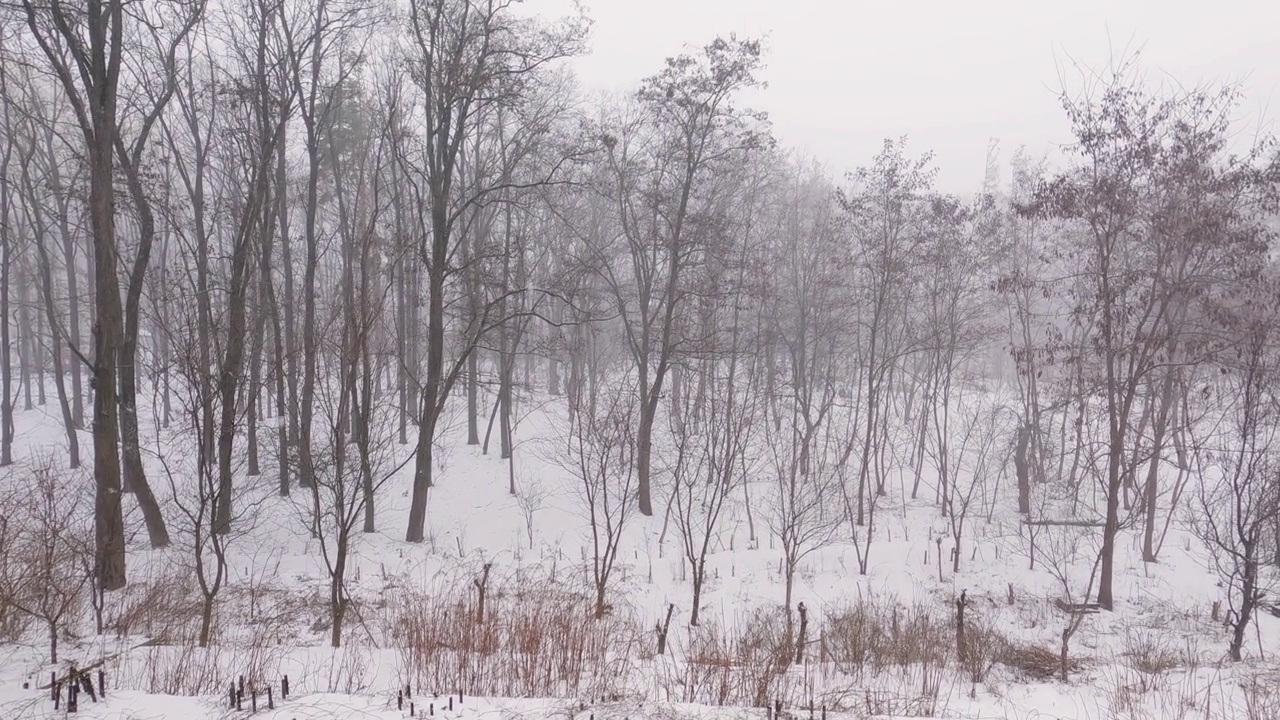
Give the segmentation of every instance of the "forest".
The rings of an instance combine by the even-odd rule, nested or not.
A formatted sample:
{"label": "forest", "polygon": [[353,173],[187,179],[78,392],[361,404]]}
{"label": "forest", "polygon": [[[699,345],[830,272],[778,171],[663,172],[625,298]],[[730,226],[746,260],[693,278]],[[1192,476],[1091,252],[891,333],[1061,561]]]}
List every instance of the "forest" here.
{"label": "forest", "polygon": [[224,698],[231,678],[265,689],[293,668],[295,695],[343,718],[330,695],[366,698],[385,710],[399,688],[463,696],[581,701],[580,711],[607,703],[689,703],[711,718],[721,706],[804,708],[866,716],[990,717],[1083,696],[1084,717],[1279,718],[1280,438],[1280,149],[1270,135],[1242,127],[1240,85],[1182,85],[1149,72],[1140,54],[1077,71],[1058,98],[1073,135],[1058,157],[991,141],[981,184],[959,196],[939,190],[934,155],[898,135],[849,173],[784,146],[750,100],[763,94],[768,42],[729,34],[692,44],[620,94],[585,92],[571,63],[591,50],[588,14],[540,15],[516,0],[8,0],[0,5],[0,650],[11,654],[0,683],[44,688],[0,691],[0,707],[26,718],[56,711],[47,683],[74,682],[76,667],[102,667],[133,717],[204,717],[152,703],[158,696]]}

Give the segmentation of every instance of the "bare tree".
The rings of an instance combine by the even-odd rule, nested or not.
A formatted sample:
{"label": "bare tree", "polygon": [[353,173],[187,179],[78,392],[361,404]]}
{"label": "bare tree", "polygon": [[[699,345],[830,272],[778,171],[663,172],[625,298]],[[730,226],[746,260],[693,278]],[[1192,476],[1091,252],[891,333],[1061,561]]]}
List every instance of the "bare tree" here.
{"label": "bare tree", "polygon": [[90,174],[88,207],[92,231],[95,304],[93,363],[94,417],[93,421],[95,497],[95,564],[100,586],[106,590],[120,589],[126,584],[124,535],[122,511],[117,380],[117,368],[123,325],[117,254],[119,250],[115,222],[115,144],[120,131],[117,108],[125,43],[126,15],[123,2],[92,2],[81,15],[60,2],[47,5],[22,0],[27,25],[70,104],[83,139]]}
{"label": "bare tree", "polygon": [[845,288],[839,277],[847,257],[840,252],[829,187],[821,177],[801,171],[783,198],[794,199],[783,206],[786,219],[770,253],[777,279],[766,312],[788,375],[773,391],[782,394],[775,403],[782,408],[780,431],[771,433],[763,449],[771,481],[773,500],[768,517],[769,527],[782,543],[788,637],[792,638],[794,580],[801,560],[831,543],[843,518],[838,503],[831,501],[842,493],[843,467],[850,445],[837,416],[848,412],[840,403],[840,381],[845,369],[843,347],[847,316],[840,308]]}
{"label": "bare tree", "polygon": [[[1222,211],[1223,199],[1246,194],[1259,179],[1252,166],[1266,145],[1259,146],[1215,172],[1212,167],[1223,155],[1235,93],[1230,87],[1215,92],[1196,89],[1165,95],[1153,94],[1134,74],[1133,64],[1124,64],[1078,98],[1064,93],[1062,101],[1078,140],[1071,149],[1080,162],[1066,172],[1042,184],[1024,213],[1075,222],[1079,270],[1074,276],[1073,313],[1087,329],[1080,367],[1089,393],[1099,392],[1105,404],[1107,458],[1100,477],[1106,509],[1097,600],[1104,609],[1112,610],[1116,538],[1125,522],[1120,513],[1123,492],[1131,482],[1148,412],[1138,413],[1146,388],[1161,369],[1197,361],[1186,352],[1187,331],[1180,319],[1187,304],[1215,282],[1229,281],[1242,262],[1262,251],[1256,218]],[[1171,203],[1197,208],[1196,217],[1204,217],[1205,204],[1216,206],[1204,225],[1188,221],[1184,213],[1167,209]]]}
{"label": "bare tree", "polygon": [[[21,162],[21,188],[25,221],[31,230],[36,251],[41,296],[50,333],[49,349],[53,360],[55,382],[67,441],[69,465],[71,469],[78,469],[81,463],[76,410],[78,398],[69,397],[65,376],[69,370],[74,379],[71,393],[78,393],[79,358],[71,359],[70,368],[65,367],[63,348],[69,345],[77,352],[74,339],[66,338],[55,292],[52,255],[48,246],[54,242],[51,227],[60,227],[67,235],[69,205],[64,193],[52,205],[42,201],[41,185],[48,183],[57,186],[58,166],[62,161],[54,151],[54,113],[48,112],[48,104],[41,101],[38,93],[28,88],[26,105],[29,118],[37,118],[45,125],[41,129],[33,119],[26,126],[27,147]],[[70,312],[75,313],[75,303],[70,301]],[[7,98],[7,103],[15,102],[14,98]]]}
{"label": "bare tree", "polygon": [[[987,371],[985,352],[990,348],[997,327],[993,320],[993,294],[989,291],[988,272],[993,266],[995,227],[994,199],[984,195],[970,208],[951,196],[932,197],[927,215],[921,259],[934,269],[923,279],[921,292],[923,309],[918,331],[921,350],[915,357],[923,367],[922,397],[914,404],[919,415],[917,448],[912,497],[917,495],[925,455],[930,453],[939,476],[937,500],[946,515],[946,495],[953,458],[950,446],[953,412],[962,406],[959,399],[967,386],[980,382]],[[911,414],[914,395],[907,403],[906,416]]]}
{"label": "bare tree", "polygon": [[547,64],[579,51],[584,28],[575,18],[552,24],[530,23],[515,16],[512,0],[431,0],[410,5],[410,77],[422,95],[413,109],[421,133],[411,161],[406,146],[399,157],[418,216],[414,233],[418,236],[418,252],[427,274],[426,377],[418,382],[421,388],[414,482],[406,539],[412,543],[424,540],[427,494],[432,482],[433,445],[448,396],[486,329],[498,325],[493,315],[498,303],[487,303],[457,334],[460,339],[447,364],[445,300],[448,289],[463,275],[457,263],[467,234],[455,232],[457,224],[470,215],[471,205],[511,185],[501,181],[478,189],[456,182],[464,142],[477,130],[477,118],[484,110],[517,102],[527,90],[527,80]]}
{"label": "bare tree", "polygon": [[1264,597],[1272,590],[1272,584],[1262,569],[1266,534],[1280,516],[1280,398],[1275,391],[1278,379],[1280,348],[1276,343],[1276,324],[1280,317],[1275,298],[1275,278],[1270,277],[1227,293],[1224,309],[1212,315],[1228,333],[1220,359],[1223,371],[1212,384],[1221,416],[1214,432],[1198,433],[1193,446],[1200,477],[1196,505],[1190,510],[1190,525],[1209,550],[1210,566],[1227,592],[1227,624],[1231,631],[1229,654],[1233,661],[1242,660],[1245,633]]}
{"label": "bare tree", "polygon": [[1003,462],[1002,451],[1009,446],[1014,430],[1008,425],[1013,419],[1013,411],[998,397],[975,393],[957,393],[950,399],[959,409],[958,423],[938,423],[939,432],[948,432],[952,436],[945,440],[939,438],[935,447],[946,447],[946,453],[939,451],[935,459],[939,472],[939,482],[942,498],[942,511],[952,535],[952,572],[959,572],[964,528],[979,488],[985,494]]}
{"label": "bare tree", "polygon": [[[364,0],[323,0],[319,2],[280,6],[277,26],[284,37],[291,94],[296,97],[298,118],[302,121],[306,156],[302,227],[304,241],[301,324],[295,317],[293,242],[288,234],[281,234],[282,265],[284,272],[283,310],[284,354],[288,357],[289,433],[296,447],[296,469],[299,483],[306,488],[312,484],[311,424],[319,373],[324,370],[318,364],[320,279],[320,258],[325,245],[323,204],[321,200],[322,182],[329,171],[325,148],[330,143],[336,92],[360,64],[350,60],[360,55],[375,17],[373,6]],[[282,124],[276,146],[275,182],[282,185],[287,178],[285,142],[286,126]],[[275,206],[281,229],[288,225],[287,198],[282,191]],[[289,93],[276,89],[281,96]]]}
{"label": "bare tree", "polygon": [[725,348],[705,348],[715,366],[706,370],[706,398],[702,406],[685,403],[682,419],[672,421],[673,491],[674,518],[692,582],[692,595],[689,625],[699,625],[700,606],[706,575],[708,555],[721,533],[722,521],[733,508],[732,499],[736,490],[746,483],[752,470],[750,446],[755,442],[760,419],[758,382],[755,378],[755,359],[743,342],[743,303],[736,297],[725,321],[729,326]]}
{"label": "bare tree", "polygon": [[868,523],[868,493],[886,495],[887,457],[892,418],[890,414],[894,375],[903,359],[914,351],[907,312],[924,239],[925,203],[935,175],[931,153],[914,160],[906,156],[906,139],[887,140],[872,164],[851,175],[852,187],[841,191],[840,203],[848,221],[855,247],[861,252],[859,271],[863,296],[856,305],[858,312],[858,401],[862,416],[857,451],[857,501],[853,521],[860,526]]}
{"label": "bare tree", "polygon": [[386,133],[380,131],[389,116],[367,96],[355,75],[335,95],[328,161],[333,170],[335,198],[338,208],[338,234],[341,244],[340,303],[331,319],[335,340],[319,343],[335,375],[317,386],[317,404],[325,426],[313,427],[312,504],[311,526],[329,575],[329,597],[332,647],[341,645],[344,624],[353,602],[347,580],[357,529],[375,532],[375,494],[400,467],[394,460],[390,429],[396,411],[382,402],[380,376],[379,323],[390,287],[379,268],[385,251],[380,242],[386,196],[383,187],[390,158]]}
{"label": "bare tree", "polygon": [[1071,664],[1069,656],[1070,643],[1090,613],[1096,612],[1098,608],[1087,603],[1098,577],[1098,567],[1101,557],[1096,547],[1096,534],[1089,529],[1070,525],[1057,525],[1046,528],[1047,538],[1043,544],[1041,555],[1045,566],[1062,589],[1062,597],[1055,599],[1054,605],[1068,617],[1060,634],[1059,668],[1060,680],[1067,683]]}
{"label": "bare tree", "polygon": [[74,625],[87,598],[91,578],[82,559],[91,554],[89,503],[83,480],[78,474],[58,470],[51,457],[37,457],[15,478],[16,482],[5,489],[4,506],[12,516],[23,520],[10,526],[10,517],[4,520],[2,533],[8,535],[6,551],[0,557],[0,601],[45,625],[49,644],[50,663],[58,663],[58,639]]}
{"label": "bare tree", "polygon": [[[208,364],[218,364],[218,399],[204,398],[203,442],[216,449],[220,487],[215,523],[219,533],[231,532],[235,440],[241,420],[248,413],[245,398],[255,398],[258,388],[249,388],[242,377],[248,354],[250,292],[257,249],[276,231],[276,150],[290,113],[291,97],[277,98],[275,78],[286,68],[285,48],[275,29],[278,4],[255,2],[202,27],[198,37],[183,45],[187,85],[177,98],[177,122],[161,119],[170,159],[191,214],[171,208],[171,228],[194,260],[192,281],[198,291],[200,349]],[[201,55],[200,48],[220,32],[233,33],[245,39],[229,57]]]}
{"label": "bare tree", "polygon": [[19,155],[16,146],[17,135],[8,90],[9,61],[5,53],[0,53],[0,93],[3,97],[4,132],[3,153],[0,157],[0,345],[4,348],[0,362],[0,467],[14,463],[12,447],[15,434],[13,405],[14,401],[12,356],[10,350],[14,345],[11,336],[11,280],[16,255],[19,250],[19,240],[12,218],[16,218],[17,210],[10,175],[15,158]]}
{"label": "bare tree", "polygon": [[634,394],[625,386],[625,381],[610,383],[601,396],[602,401],[593,411],[579,407],[575,413],[578,420],[569,430],[567,455],[557,447],[550,450],[561,464],[573,473],[584,503],[592,552],[592,579],[595,596],[595,616],[603,617],[607,609],[607,590],[615,571],[624,529],[631,518],[637,485]]}
{"label": "bare tree", "polygon": [[[347,579],[359,528],[364,524],[376,493],[407,461],[397,463],[393,455],[394,445],[386,432],[394,418],[388,407],[373,405],[375,412],[359,426],[361,434],[365,432],[364,422],[368,422],[368,436],[352,439],[351,428],[353,407],[345,375],[353,366],[348,346],[345,367],[331,390],[326,387],[318,387],[317,404],[325,421],[322,433],[316,431],[315,480],[311,488],[312,507],[303,520],[316,539],[329,577],[330,641],[333,648],[341,645],[344,625],[353,602]],[[355,344],[348,334],[346,342]]]}
{"label": "bare tree", "polygon": [[[217,458],[208,439],[213,433],[213,413],[208,411],[216,402],[216,379],[208,367],[200,364],[202,342],[198,334],[200,309],[167,313],[160,328],[167,334],[176,372],[167,382],[175,381],[179,417],[186,421],[168,433],[157,434],[154,456],[166,473],[171,505],[179,512],[178,544],[188,555],[202,598],[198,644],[204,648],[213,640],[215,607],[220,593],[232,581],[228,550],[245,533],[258,503],[248,501],[246,488],[239,489],[240,499],[231,518],[237,532],[219,532],[215,518],[222,503],[220,494],[226,490],[220,481]],[[161,302],[176,302],[163,287],[152,293]]]}
{"label": "bare tree", "polygon": [[156,222],[147,186],[151,177],[145,155],[159,116],[164,112],[178,85],[177,55],[188,35],[204,15],[204,0],[182,2],[166,1],[141,4],[130,14],[135,23],[126,41],[131,51],[124,56],[124,67],[134,91],[123,96],[129,134],[115,132],[111,140],[117,164],[124,176],[136,232],[133,261],[127,277],[118,365],[120,433],[122,465],[121,486],[124,491],[134,494],[143,513],[152,547],[165,547],[169,540],[162,514],[146,477],[140,452],[137,411],[138,343],[142,295],[156,232]]}
{"label": "bare tree", "polygon": [[734,105],[736,95],[755,85],[761,56],[758,41],[717,38],[698,53],[669,58],[665,70],[642,82],[636,115],[601,133],[607,156],[603,193],[616,205],[618,228],[624,247],[621,253],[603,255],[598,266],[615,300],[638,375],[640,410],[638,429],[638,501],[641,514],[652,515],[650,472],[653,429],[664,385],[678,351],[678,326],[690,288],[690,273],[709,239],[708,215],[716,199],[716,172],[741,165],[745,152],[763,143],[762,116]]}

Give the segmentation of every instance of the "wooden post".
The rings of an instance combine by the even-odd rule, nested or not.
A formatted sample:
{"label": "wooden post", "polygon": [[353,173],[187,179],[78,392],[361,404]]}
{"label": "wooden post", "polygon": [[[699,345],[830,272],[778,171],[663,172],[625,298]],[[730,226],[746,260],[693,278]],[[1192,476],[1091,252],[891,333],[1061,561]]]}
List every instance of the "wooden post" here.
{"label": "wooden post", "polygon": [[476,617],[476,624],[483,625],[485,618],[485,606],[487,590],[487,584],[492,563],[491,562],[483,564],[482,574],[479,579],[473,579],[473,583],[477,589],[478,593],[478,601]]}
{"label": "wooden post", "polygon": [[808,626],[807,609],[804,602],[800,602],[797,607],[800,619],[798,636],[795,649],[795,664],[799,665],[803,663],[804,648],[807,641],[807,630]]}
{"label": "wooden post", "polygon": [[669,603],[664,622],[655,626],[655,631],[657,635],[657,655],[664,655],[666,647],[670,622],[674,609],[674,603]]}
{"label": "wooden post", "polygon": [[287,674],[282,677],[282,701],[287,700],[289,692],[289,680]]}
{"label": "wooden post", "polygon": [[404,694],[403,690],[397,690],[397,710],[402,712],[403,708]]}
{"label": "wooden post", "polygon": [[234,711],[236,704],[236,696],[235,683],[231,681],[229,689],[229,709]]}
{"label": "wooden post", "polygon": [[273,687],[268,686],[267,691],[268,709],[270,710],[274,709]]}
{"label": "wooden post", "polygon": [[99,669],[98,674],[98,693],[99,697],[105,698],[105,673],[103,669]]}

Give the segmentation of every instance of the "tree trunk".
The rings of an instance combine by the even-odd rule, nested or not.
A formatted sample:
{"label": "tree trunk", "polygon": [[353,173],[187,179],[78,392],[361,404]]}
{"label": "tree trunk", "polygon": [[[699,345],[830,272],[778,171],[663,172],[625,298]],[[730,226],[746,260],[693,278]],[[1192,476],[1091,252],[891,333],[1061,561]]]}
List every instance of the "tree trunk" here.
{"label": "tree trunk", "polygon": [[111,141],[116,131],[114,120],[103,108],[94,107],[94,141],[90,147],[90,190],[89,205],[93,235],[94,292],[96,319],[94,330],[93,378],[94,404],[93,434],[95,490],[95,568],[100,586],[107,591],[119,589],[126,585],[125,555],[119,446],[117,371],[123,320],[118,281],[114,211],[113,162]]}
{"label": "tree trunk", "polygon": [[249,358],[249,382],[244,394],[246,403],[246,426],[245,431],[247,460],[246,475],[250,477],[258,476],[260,472],[259,446],[257,436],[259,410],[258,409],[261,397],[261,361],[265,330],[264,323],[266,317],[259,303],[257,322]]}
{"label": "tree trunk", "polygon": [[1109,611],[1113,610],[1113,586],[1115,543],[1119,528],[1119,497],[1122,489],[1120,472],[1121,456],[1123,452],[1122,439],[1113,435],[1109,453],[1106,510],[1106,517],[1103,531],[1098,598],[1098,603],[1101,608]]}
{"label": "tree trunk", "polygon": [[[42,225],[37,230],[36,244],[41,275],[44,307],[51,333],[49,345],[54,369],[54,378],[64,427],[68,443],[69,467],[73,469],[79,468],[81,462],[78,437],[64,375],[65,371],[62,354],[63,343],[57,338],[55,329],[58,325],[57,312],[53,295],[52,274],[47,250],[44,244],[47,238]],[[73,364],[79,361],[73,360]]]}
{"label": "tree trunk", "polygon": [[1031,485],[1030,480],[1030,468],[1028,458],[1028,451],[1030,443],[1031,428],[1025,423],[1019,427],[1014,456],[1014,460],[1018,497],[1018,512],[1025,516],[1029,516],[1031,511],[1030,502]]}
{"label": "tree trunk", "polygon": [[274,357],[273,371],[275,383],[275,413],[278,477],[278,491],[281,496],[288,496],[290,492],[290,483],[288,429],[288,418],[290,414],[287,405],[285,346],[284,332],[279,303],[275,296],[274,288],[268,269],[264,283],[268,307],[271,314]]}
{"label": "tree trunk", "polygon": [[214,605],[214,597],[207,595],[203,598],[201,610],[201,620],[200,631],[198,641],[199,647],[203,648],[208,647],[211,639],[212,620]]}
{"label": "tree trunk", "polygon": [[705,575],[705,563],[702,563],[694,569],[692,576],[692,604],[689,623],[691,627],[698,627],[700,618],[700,605]]}
{"label": "tree trunk", "polygon": [[597,620],[604,617],[606,604],[606,583],[598,579],[596,583],[596,592],[594,612],[594,616]]}
{"label": "tree trunk", "polygon": [[343,587],[348,553],[348,542],[345,536],[345,531],[340,529],[335,552],[335,562],[331,575],[331,594],[330,598],[332,627],[330,641],[333,648],[341,647],[343,625],[348,602],[345,596]]}
{"label": "tree trunk", "polygon": [[24,274],[20,272],[19,277],[18,296],[19,300],[18,317],[20,340],[18,344],[19,363],[23,396],[23,406],[25,412],[33,409],[32,382],[32,377],[35,373],[34,362],[34,335],[28,309],[30,304],[28,292],[28,284]]}
{"label": "tree trunk", "polygon": [[143,513],[152,548],[160,548],[169,545],[169,536],[157,502],[147,480],[141,456],[137,410],[138,344],[141,298],[155,237],[155,222],[149,199],[143,186],[137,157],[128,163],[122,144],[118,148],[127,184],[137,218],[137,251],[130,271],[124,307],[123,334],[119,348],[119,404],[122,457],[122,486],[125,491],[135,494]]}
{"label": "tree trunk", "polygon": [[502,362],[502,374],[500,381],[498,404],[499,404],[500,438],[500,459],[509,459],[512,455],[512,386],[514,382],[514,376],[516,360],[514,352],[508,352]]}
{"label": "tree trunk", "polygon": [[[353,414],[358,424],[355,437],[360,455],[363,503],[363,533],[372,533],[376,531],[376,513],[374,480],[371,456],[371,431],[375,387],[374,376],[376,369],[373,364],[366,333],[357,329],[357,335],[360,345],[358,349],[364,370],[361,376],[359,393],[353,393]],[[367,266],[362,265],[362,295],[360,307],[366,307],[368,288]]]}
{"label": "tree trunk", "polygon": [[1060,665],[1060,681],[1065,683],[1069,681],[1069,642],[1071,635],[1068,629],[1064,629],[1061,634],[1060,655],[1059,659]]}
{"label": "tree trunk", "polygon": [[1174,384],[1173,371],[1168,371],[1164,380],[1160,401],[1153,427],[1153,446],[1143,490],[1144,513],[1143,554],[1143,562],[1157,562],[1157,550],[1155,542],[1155,532],[1158,496],[1158,474],[1171,414],[1175,413]]}
{"label": "tree trunk", "polygon": [[417,443],[414,480],[406,539],[410,542],[422,542],[424,538],[427,496],[432,483],[432,459],[436,428],[447,391],[443,369],[445,346],[444,296],[446,277],[446,266],[449,244],[447,216],[447,198],[433,187],[431,212],[433,235],[431,239],[432,261],[428,269],[428,312],[426,381],[422,390],[421,418]]}
{"label": "tree trunk", "polygon": [[653,511],[651,497],[651,480],[652,430],[660,395],[655,391],[648,402],[642,404],[641,413],[637,435],[637,491],[638,509],[643,516],[653,516]]}
{"label": "tree trunk", "polygon": [[1229,654],[1232,661],[1237,662],[1241,661],[1243,656],[1242,652],[1245,639],[1245,633],[1255,610],[1256,600],[1256,585],[1257,565],[1254,544],[1245,544],[1241,550],[1244,557],[1244,569],[1242,575],[1241,600],[1240,607],[1232,624],[1232,634],[1229,646]]}
{"label": "tree trunk", "polygon": [[[65,194],[59,194],[60,215],[58,219],[60,234],[62,240],[68,302],[68,313],[66,346],[79,349],[81,339],[80,316],[79,278],[81,274],[76,261],[76,246],[69,224],[69,204]],[[84,428],[84,393],[81,363],[74,360],[71,364],[71,386],[70,391],[72,418],[77,428]]]}
{"label": "tree trunk", "polygon": [[218,387],[221,414],[218,432],[219,491],[214,523],[216,533],[224,535],[230,532],[233,482],[232,467],[237,415],[237,392],[243,367],[247,329],[245,300],[249,278],[248,262],[251,245],[251,232],[246,228],[238,240],[231,259],[231,274],[228,299],[229,319],[226,338],[225,355],[219,375]]}
{"label": "tree trunk", "polygon": [[[320,169],[318,130],[312,125],[308,130],[309,170],[305,211],[305,229],[306,251],[302,292],[304,305],[302,335],[302,351],[303,363],[301,396],[295,404],[300,406],[297,427],[294,437],[298,454],[299,484],[308,488],[314,486],[314,464],[310,438],[317,368],[317,334],[319,330],[316,324],[317,274],[319,261],[318,212],[318,189]],[[278,151],[278,163],[283,163],[282,149]],[[297,374],[291,371],[291,378]]]}
{"label": "tree trunk", "polygon": [[[397,414],[398,440],[401,445],[408,444],[409,395],[408,346],[410,341],[408,321],[409,315],[407,305],[409,301],[407,276],[407,264],[402,257],[396,264],[396,301],[395,305],[397,337],[396,374],[395,378],[399,404],[399,409]],[[399,211],[397,211],[397,224],[399,221]]]}
{"label": "tree trunk", "polygon": [[435,418],[433,413],[424,411],[419,427],[415,457],[415,469],[408,528],[406,538],[407,542],[422,542],[425,538],[425,518],[427,495],[432,483],[433,442]]}
{"label": "tree trunk", "polygon": [[[0,356],[0,428],[0,466],[7,466],[13,463],[12,446],[15,435],[13,413],[12,374],[12,347],[10,316],[10,295],[13,239],[8,231],[8,223],[0,223],[3,230],[3,236],[0,240],[3,244],[3,257],[0,261]],[[7,212],[7,188],[5,201],[0,207],[0,212]],[[7,187],[7,182],[0,185]]]}
{"label": "tree trunk", "polygon": [[479,408],[479,399],[478,395],[479,381],[478,357],[476,352],[472,352],[467,360],[466,381],[467,403],[467,445],[480,445],[478,426]]}
{"label": "tree trunk", "polygon": [[58,630],[56,620],[52,619],[46,619],[50,651],[50,663],[56,665],[58,662]]}

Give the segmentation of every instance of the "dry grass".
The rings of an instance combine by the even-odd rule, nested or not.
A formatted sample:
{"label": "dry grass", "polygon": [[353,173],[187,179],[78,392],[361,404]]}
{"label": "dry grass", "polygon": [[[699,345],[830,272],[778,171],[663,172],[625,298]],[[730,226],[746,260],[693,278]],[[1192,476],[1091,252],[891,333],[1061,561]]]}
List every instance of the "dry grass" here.
{"label": "dry grass", "polygon": [[[864,684],[890,670],[914,680],[912,698],[935,698],[943,683],[940,675],[952,671],[972,686],[985,682],[990,671],[997,666],[1004,666],[1024,681],[1040,682],[1050,680],[1059,673],[1060,659],[1057,652],[1037,645],[1014,641],[999,632],[993,624],[972,609],[966,617],[964,653],[957,652],[954,616],[948,606],[932,606],[918,602],[904,607],[890,597],[861,597],[852,603],[828,613],[821,640],[821,657],[838,671]],[[865,712],[882,712],[876,708],[896,708],[895,713],[904,714],[904,707],[914,705],[891,693],[869,696],[864,693],[855,706]],[[1072,671],[1080,668],[1079,660],[1072,660]]]}
{"label": "dry grass", "polygon": [[1245,720],[1275,720],[1280,717],[1280,685],[1275,677],[1262,677],[1254,675],[1241,683],[1244,696]]}
{"label": "dry grass", "polygon": [[1151,689],[1158,683],[1160,678],[1170,671],[1183,665],[1184,661],[1182,654],[1178,652],[1164,634],[1149,630],[1127,632],[1123,654],[1126,665],[1139,675],[1143,691]]}
{"label": "dry grass", "polygon": [[404,592],[392,612],[394,641],[400,655],[405,680],[424,692],[464,692],[475,695],[511,697],[589,697],[605,699],[625,694],[628,662],[638,655],[638,626],[618,611],[598,621],[592,618],[593,605],[588,595],[539,584],[507,590],[495,583],[487,599],[484,624],[477,624],[474,594],[457,591],[435,594]]}
{"label": "dry grass", "polygon": [[[997,662],[1013,671],[1019,679],[1024,681],[1043,682],[1051,680],[1059,675],[1061,666],[1061,659],[1058,652],[1035,644],[1005,641]],[[1078,658],[1068,657],[1069,672],[1075,673],[1083,666]]]}
{"label": "dry grass", "polygon": [[0,599],[0,644],[12,644],[21,640],[32,624],[32,618],[28,615],[17,610],[8,603]]}
{"label": "dry grass", "polygon": [[1005,660],[1009,650],[1010,641],[1004,636],[997,632],[991,624],[980,618],[976,618],[967,628],[965,645],[960,655],[961,668],[971,684],[975,685],[985,682],[988,674],[995,665]]}
{"label": "dry grass", "polygon": [[779,698],[795,701],[792,695],[795,689],[786,674],[795,652],[786,638],[786,620],[781,610],[761,608],[727,630],[713,621],[693,630],[681,677],[676,681],[677,695],[683,702],[716,705],[744,705],[758,707]]}
{"label": "dry grass", "polygon": [[[905,716],[932,716],[941,707],[943,687],[957,658],[954,621],[945,610],[917,602],[905,607],[889,596],[869,597],[863,596],[849,605],[828,612],[820,640],[820,658],[824,670],[832,669],[855,680],[861,690],[827,693],[824,698],[830,706],[870,714],[893,714]],[[830,687],[835,679],[829,676],[824,679]],[[874,684],[889,687],[870,687]]]}
{"label": "dry grass", "polygon": [[280,664],[285,649],[274,643],[266,632],[254,634],[249,641],[232,645],[201,648],[189,643],[174,645],[156,645],[138,648],[116,659],[109,670],[113,685],[118,688],[156,694],[192,696],[221,696],[226,693],[229,682],[244,674],[246,687],[264,688],[278,681]]}
{"label": "dry grass", "polygon": [[182,644],[193,642],[198,634],[201,609],[201,599],[192,574],[185,570],[172,570],[154,578],[131,584],[121,591],[108,595],[108,618],[114,618],[114,628],[118,636],[144,637],[162,644]]}
{"label": "dry grass", "polygon": [[832,662],[841,673],[857,678],[864,677],[868,669],[878,672],[891,668],[902,668],[918,665],[944,665],[955,656],[955,630],[949,619],[920,602],[904,607],[891,597],[860,597],[854,603],[828,612],[821,639],[821,660]]}

